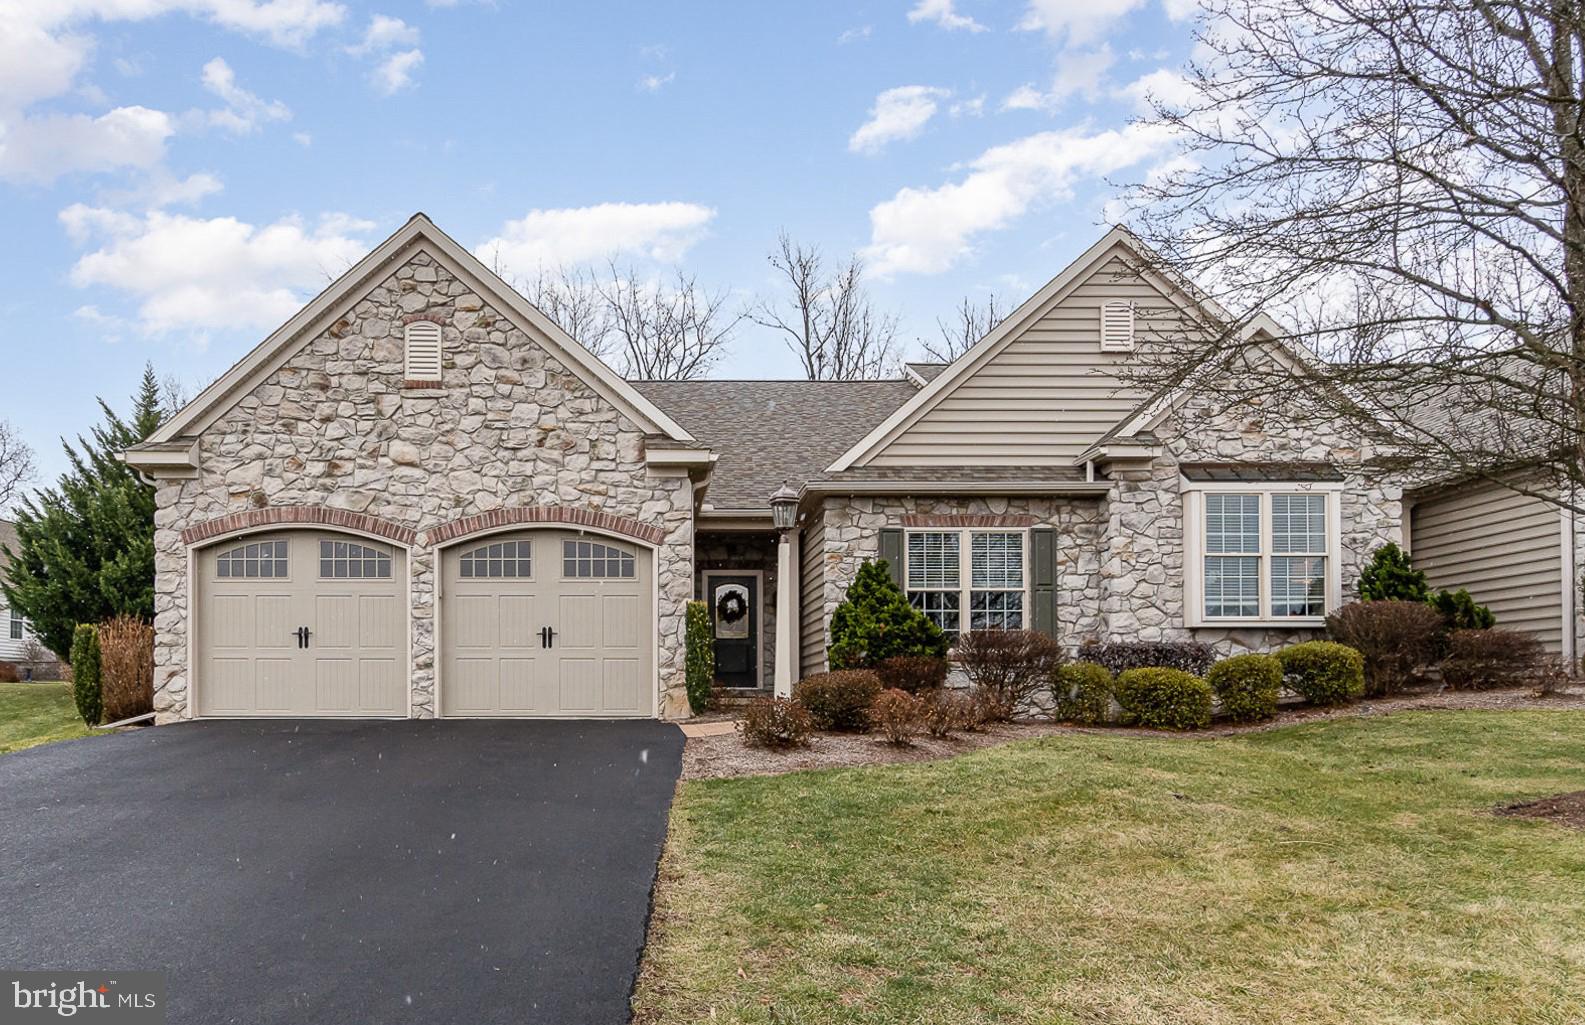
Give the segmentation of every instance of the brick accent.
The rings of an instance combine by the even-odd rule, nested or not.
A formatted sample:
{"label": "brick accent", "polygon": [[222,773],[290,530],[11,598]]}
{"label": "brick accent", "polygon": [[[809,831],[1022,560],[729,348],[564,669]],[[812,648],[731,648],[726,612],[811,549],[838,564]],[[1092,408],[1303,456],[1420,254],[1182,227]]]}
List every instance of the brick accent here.
{"label": "brick accent", "polygon": [[443,382],[434,380],[404,379],[402,383],[402,390],[440,389],[444,387]]}
{"label": "brick accent", "polygon": [[424,533],[428,544],[439,545],[468,535],[520,524],[557,524],[589,527],[630,537],[654,545],[660,545],[666,537],[663,529],[631,518],[581,508],[564,506],[527,506],[503,508],[455,520],[427,529]]}
{"label": "brick accent", "polygon": [[907,514],[902,517],[903,526],[910,528],[1021,528],[1033,526],[1037,521],[1033,515],[1003,514]]}
{"label": "brick accent", "polygon": [[405,546],[412,546],[417,538],[414,530],[368,514],[320,506],[279,506],[233,513],[188,527],[181,532],[181,541],[187,545],[193,545],[214,537],[234,532],[290,524],[352,529],[384,538]]}

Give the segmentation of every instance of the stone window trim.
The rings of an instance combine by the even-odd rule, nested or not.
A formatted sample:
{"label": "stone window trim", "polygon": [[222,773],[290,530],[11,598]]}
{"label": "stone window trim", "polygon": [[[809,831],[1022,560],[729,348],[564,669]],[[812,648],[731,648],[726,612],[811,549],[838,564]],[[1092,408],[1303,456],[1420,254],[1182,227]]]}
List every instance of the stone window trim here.
{"label": "stone window trim", "polygon": [[[1274,481],[1268,483],[1181,481],[1183,508],[1184,545],[1185,627],[1193,628],[1254,627],[1325,627],[1325,614],[1342,605],[1341,564],[1342,531],[1341,508],[1345,486],[1342,482]],[[1252,496],[1259,498],[1259,613],[1252,616],[1206,616],[1205,591],[1205,563],[1207,552],[1204,497],[1209,494]],[[1272,551],[1272,497],[1296,495],[1325,496],[1325,596],[1322,616],[1278,616],[1272,614],[1272,565],[1283,554]]]}
{"label": "stone window trim", "polygon": [[628,537],[656,548],[665,542],[665,532],[662,528],[627,517],[575,507],[561,506],[522,506],[503,508],[451,521],[423,531],[423,541],[433,545],[443,545],[470,535],[495,532],[505,528],[527,524],[560,525],[574,527],[587,527],[600,532]]}
{"label": "stone window trim", "polygon": [[[903,588],[912,605],[931,615],[932,620],[943,626],[942,618],[956,623],[956,627],[944,626],[950,637],[973,630],[976,617],[1006,628],[1029,628],[1032,611],[1032,557],[1029,527],[992,523],[977,523],[972,525],[934,526],[907,526],[903,538]],[[958,561],[955,579],[945,583],[928,579],[915,581],[911,556],[913,538],[927,535],[949,535],[955,538]],[[987,561],[979,566],[982,575],[989,576],[992,570],[990,545],[978,545],[975,541],[1010,536],[1016,537],[1019,554],[1017,586],[1007,586],[1006,581],[976,578],[976,555],[984,555]],[[1034,518],[963,514],[949,518],[975,520],[1028,519],[1033,526]],[[977,599],[984,597],[986,607],[976,608]]]}
{"label": "stone window trim", "polygon": [[411,547],[417,539],[417,532],[405,526],[364,513],[318,506],[277,506],[228,514],[184,529],[181,533],[182,542],[189,546],[222,536],[281,526],[318,526],[334,529],[341,528],[386,539],[405,547]]}
{"label": "stone window trim", "polygon": [[1007,514],[907,514],[902,517],[902,525],[907,529],[926,528],[1029,528],[1037,525],[1036,517],[1029,515]]}

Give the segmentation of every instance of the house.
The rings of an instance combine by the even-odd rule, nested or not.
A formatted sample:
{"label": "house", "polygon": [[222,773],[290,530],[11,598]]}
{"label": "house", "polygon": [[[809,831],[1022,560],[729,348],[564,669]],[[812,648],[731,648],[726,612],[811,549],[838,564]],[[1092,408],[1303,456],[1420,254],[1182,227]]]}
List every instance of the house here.
{"label": "house", "polygon": [[[26,642],[32,635],[31,627],[18,611],[8,607],[3,593],[0,593],[0,661],[18,663],[26,661],[27,653],[25,649]],[[4,550],[17,551],[18,539],[14,523],[0,519],[0,571],[4,570],[5,563]]]}
{"label": "house", "polygon": [[[1042,629],[1070,647],[1086,639],[1201,639],[1229,652],[1314,636],[1378,543],[1403,538],[1401,489],[1367,471],[1363,444],[1346,433],[1287,425],[1302,394],[1275,394],[1235,411],[1191,393],[1147,394],[1123,371],[1157,333],[1205,330],[1207,310],[1188,285],[1160,274],[1128,232],[1111,230],[952,365],[913,365],[900,381],[623,381],[420,213],[124,457],[157,485],[156,706],[162,721],[205,715],[682,717],[685,604],[700,596],[712,610],[721,683],[746,691],[785,691],[797,677],[823,668],[830,617],[862,562],[884,557],[912,601],[950,634],[996,626]],[[796,523],[779,535],[769,499],[785,483],[796,496]],[[1261,317],[1248,329],[1279,359],[1297,358],[1276,342],[1277,326]]]}

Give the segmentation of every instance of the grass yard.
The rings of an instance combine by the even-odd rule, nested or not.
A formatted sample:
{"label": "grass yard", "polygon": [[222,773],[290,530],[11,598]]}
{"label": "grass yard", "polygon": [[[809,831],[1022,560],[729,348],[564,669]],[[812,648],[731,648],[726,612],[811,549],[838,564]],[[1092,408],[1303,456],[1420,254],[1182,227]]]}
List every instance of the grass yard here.
{"label": "grass yard", "polygon": [[83,724],[76,712],[69,684],[58,683],[0,683],[0,755],[45,743],[85,736],[91,733]]}
{"label": "grass yard", "polygon": [[885,1023],[1081,1022],[1086,1023],[1577,1023],[1585,1020],[1585,834],[1550,823],[1492,816],[1496,804],[1585,788],[1585,712],[1422,712],[1326,722],[1214,740],[1144,739],[1077,733],[990,749],[945,762],[686,783],[679,792],[637,1003],[638,1022]]}

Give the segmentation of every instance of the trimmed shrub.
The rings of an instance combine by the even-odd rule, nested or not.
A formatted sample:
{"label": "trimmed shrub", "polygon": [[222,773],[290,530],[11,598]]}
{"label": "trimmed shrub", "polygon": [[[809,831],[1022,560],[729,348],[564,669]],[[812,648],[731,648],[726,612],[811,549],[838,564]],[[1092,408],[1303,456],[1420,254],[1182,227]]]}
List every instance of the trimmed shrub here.
{"label": "trimmed shrub", "polygon": [[869,729],[868,710],[883,688],[877,675],[871,670],[840,670],[806,677],[794,687],[793,697],[808,710],[817,729],[837,731],[865,731]]}
{"label": "trimmed shrub", "polygon": [[0,682],[12,683],[19,682],[20,676],[16,665],[10,662],[0,661]]}
{"label": "trimmed shrub", "polygon": [[1283,668],[1284,684],[1314,705],[1340,705],[1356,700],[1364,694],[1364,660],[1360,653],[1347,645],[1330,641],[1313,641],[1294,645],[1275,654]]}
{"label": "trimmed shrub", "polygon": [[1063,664],[1064,656],[1061,647],[1050,637],[1031,630],[976,630],[960,635],[956,652],[961,667],[976,691],[983,696],[987,712],[995,721],[1006,721],[1028,706],[1037,694],[1048,689],[1056,671]]}
{"label": "trimmed shrub", "polygon": [[806,746],[815,727],[809,711],[796,701],[782,698],[757,698],[744,707],[736,726],[746,745],[753,746],[779,748]]}
{"label": "trimmed shrub", "polygon": [[1503,629],[1465,629],[1452,631],[1448,636],[1446,656],[1441,667],[1444,681],[1449,688],[1477,690],[1520,685],[1535,682],[1544,675],[1546,653],[1540,641],[1531,635]]}
{"label": "trimmed shrub", "polygon": [[875,699],[869,710],[869,721],[892,744],[903,746],[910,745],[920,731],[924,710],[924,701],[914,695],[897,688],[891,688],[882,691]]}
{"label": "trimmed shrub", "polygon": [[1437,661],[1444,637],[1444,620],[1436,610],[1422,602],[1389,600],[1351,603],[1340,608],[1326,618],[1330,638],[1357,650],[1364,659],[1365,694],[1374,698],[1400,692],[1421,670]]}
{"label": "trimmed shrub", "polygon": [[1399,601],[1426,602],[1430,596],[1425,573],[1412,567],[1409,556],[1395,543],[1389,542],[1375,550],[1370,563],[1363,568],[1358,583],[1358,593],[1362,601]]}
{"label": "trimmed shrub", "polygon": [[874,669],[884,688],[897,689],[914,694],[939,689],[945,685],[951,666],[947,659],[928,655],[900,655],[885,659],[875,665]]}
{"label": "trimmed shrub", "polygon": [[1202,677],[1215,660],[1214,652],[1206,645],[1196,642],[1101,642],[1089,641],[1078,650],[1078,660],[1093,662],[1103,666],[1115,675],[1133,668],[1167,668],[1176,669]]}
{"label": "trimmed shrub", "polygon": [[861,566],[844,599],[833,612],[828,660],[832,669],[868,668],[891,657],[902,655],[922,655],[945,658],[949,642],[941,630],[922,613],[914,609],[892,579],[886,560],[871,560]]}
{"label": "trimmed shrub", "polygon": [[1242,654],[1225,659],[1213,665],[1207,674],[1206,680],[1219,700],[1221,714],[1235,722],[1254,722],[1272,718],[1276,715],[1278,698],[1283,680],[1283,664],[1275,657],[1263,654]]}
{"label": "trimmed shrub", "polygon": [[1495,617],[1488,607],[1477,604],[1468,591],[1462,588],[1455,592],[1444,589],[1430,598],[1429,602],[1444,618],[1449,629],[1489,629],[1495,625]]}
{"label": "trimmed shrub", "polygon": [[101,721],[103,706],[101,684],[100,651],[97,629],[93,624],[78,624],[74,630],[71,648],[71,659],[74,701],[79,715],[87,726],[97,726]]}
{"label": "trimmed shrub", "polygon": [[1055,716],[1058,720],[1074,722],[1083,725],[1100,725],[1110,719],[1114,683],[1113,674],[1102,665],[1091,662],[1075,662],[1060,666],[1056,676],[1056,703]]}
{"label": "trimmed shrub", "polygon": [[104,721],[111,722],[144,714],[153,710],[154,631],[151,625],[133,616],[119,616],[99,626],[98,633],[101,652],[101,672]]}
{"label": "trimmed shrub", "polygon": [[922,726],[931,737],[944,737],[955,731],[974,731],[982,725],[979,704],[971,693],[943,688],[919,695],[922,705]]}
{"label": "trimmed shrub", "polygon": [[685,647],[685,684],[690,707],[694,714],[702,714],[718,706],[715,700],[715,676],[714,647],[708,604],[702,601],[689,601],[686,606]]}
{"label": "trimmed shrub", "polygon": [[1185,671],[1167,668],[1137,668],[1124,671],[1116,677],[1114,692],[1123,710],[1123,724],[1171,730],[1193,730],[1209,726],[1212,704],[1212,691],[1206,681]]}

